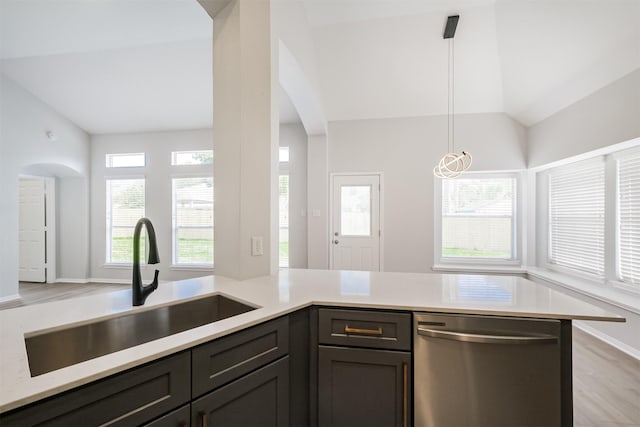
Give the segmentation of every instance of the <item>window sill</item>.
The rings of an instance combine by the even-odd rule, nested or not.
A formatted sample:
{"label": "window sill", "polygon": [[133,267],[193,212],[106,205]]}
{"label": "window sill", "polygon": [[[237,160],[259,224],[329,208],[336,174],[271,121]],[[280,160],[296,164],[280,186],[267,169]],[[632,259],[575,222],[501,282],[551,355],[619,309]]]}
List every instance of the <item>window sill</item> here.
{"label": "window sill", "polygon": [[[108,269],[115,269],[130,270],[134,267],[132,263],[108,263],[103,265],[103,268]],[[140,265],[141,270],[145,270],[148,268],[148,264],[145,263]]]}
{"label": "window sill", "polygon": [[584,295],[638,314],[640,314],[640,293],[629,291],[598,281],[594,281],[536,267],[528,267],[526,270],[528,275],[568,289]]}
{"label": "window sill", "polygon": [[438,264],[432,266],[432,271],[437,272],[445,273],[449,272],[453,273],[457,273],[461,272],[466,273],[493,274],[523,274],[528,273],[526,269],[520,266],[511,266],[489,265],[466,265]]}
{"label": "window sill", "polygon": [[214,272],[214,267],[212,266],[194,265],[172,265],[168,268],[171,270],[178,271],[199,271]]}

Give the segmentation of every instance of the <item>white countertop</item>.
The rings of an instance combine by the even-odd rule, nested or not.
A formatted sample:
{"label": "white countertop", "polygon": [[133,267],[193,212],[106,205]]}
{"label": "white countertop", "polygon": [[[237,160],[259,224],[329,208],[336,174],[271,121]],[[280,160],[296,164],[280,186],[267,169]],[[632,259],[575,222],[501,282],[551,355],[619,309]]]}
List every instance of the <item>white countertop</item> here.
{"label": "white countertop", "polygon": [[[621,317],[570,296],[520,277],[473,275],[403,273],[373,273],[369,272],[291,269],[282,271],[277,275],[242,281],[212,276],[162,284],[148,298],[144,306],[132,308],[130,290],[102,294],[22,307],[0,311],[0,413],[107,376],[311,305],[323,305],[457,313],[564,319],[624,321]],[[34,377],[30,376],[24,340],[25,333],[54,329],[167,305],[182,300],[197,298],[212,293],[222,293],[260,308],[249,312]]]}

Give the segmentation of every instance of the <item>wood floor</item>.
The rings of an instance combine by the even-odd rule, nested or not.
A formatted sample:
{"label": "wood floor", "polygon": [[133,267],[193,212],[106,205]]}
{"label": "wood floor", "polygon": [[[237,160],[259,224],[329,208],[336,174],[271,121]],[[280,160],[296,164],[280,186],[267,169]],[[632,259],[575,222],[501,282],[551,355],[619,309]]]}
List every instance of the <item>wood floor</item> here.
{"label": "wood floor", "polygon": [[[579,329],[573,328],[573,377],[574,399],[574,426],[579,427],[640,427],[640,359],[639,361]],[[47,284],[20,283],[21,301],[1,304],[0,309],[5,309],[23,305],[28,305],[81,296],[128,289],[131,285],[89,283],[85,284],[60,283]]]}

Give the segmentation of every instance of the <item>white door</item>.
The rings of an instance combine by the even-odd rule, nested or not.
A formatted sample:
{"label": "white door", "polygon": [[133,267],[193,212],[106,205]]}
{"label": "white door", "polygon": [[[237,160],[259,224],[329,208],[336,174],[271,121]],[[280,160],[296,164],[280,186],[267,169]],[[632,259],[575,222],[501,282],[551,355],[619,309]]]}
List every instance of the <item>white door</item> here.
{"label": "white door", "polygon": [[332,180],[332,197],[331,248],[332,246],[331,265],[332,269],[380,271],[380,175],[333,175]]}
{"label": "white door", "polygon": [[45,241],[45,179],[20,179],[19,190],[19,281],[46,282],[45,267],[46,258]]}

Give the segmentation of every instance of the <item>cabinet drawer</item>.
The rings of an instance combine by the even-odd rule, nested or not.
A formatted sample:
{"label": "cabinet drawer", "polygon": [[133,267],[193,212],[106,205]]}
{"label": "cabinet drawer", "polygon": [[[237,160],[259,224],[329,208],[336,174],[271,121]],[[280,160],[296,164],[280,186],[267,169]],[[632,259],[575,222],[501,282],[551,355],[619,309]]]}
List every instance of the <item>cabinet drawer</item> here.
{"label": "cabinet drawer", "polygon": [[189,383],[190,371],[190,361],[189,352],[184,352],[135,369],[113,376],[11,413],[0,418],[0,426],[96,426],[100,425],[121,426],[140,425],[189,401],[190,397]]}
{"label": "cabinet drawer", "polygon": [[318,313],[319,329],[319,343],[332,345],[390,349],[411,351],[411,313],[380,312],[382,311],[357,310],[319,309]]}
{"label": "cabinet drawer", "polygon": [[289,326],[287,316],[251,328],[197,347],[192,350],[192,396],[196,397],[223,385],[264,365],[288,353],[289,337]]}

